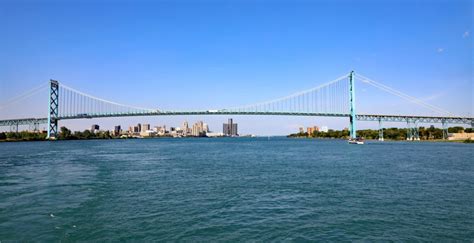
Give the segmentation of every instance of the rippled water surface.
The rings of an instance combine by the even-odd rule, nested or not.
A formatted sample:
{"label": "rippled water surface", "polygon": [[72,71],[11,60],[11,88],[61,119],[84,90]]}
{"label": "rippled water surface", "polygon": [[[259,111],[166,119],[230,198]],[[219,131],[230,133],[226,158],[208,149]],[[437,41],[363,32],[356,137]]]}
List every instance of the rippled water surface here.
{"label": "rippled water surface", "polygon": [[0,241],[37,240],[46,241],[69,240],[100,241],[135,240],[242,241],[335,240],[453,240],[474,241],[474,146],[470,144],[442,143],[370,142],[364,146],[350,145],[343,141],[313,140],[277,138],[240,138],[236,139],[147,139],[133,140],[0,143]]}

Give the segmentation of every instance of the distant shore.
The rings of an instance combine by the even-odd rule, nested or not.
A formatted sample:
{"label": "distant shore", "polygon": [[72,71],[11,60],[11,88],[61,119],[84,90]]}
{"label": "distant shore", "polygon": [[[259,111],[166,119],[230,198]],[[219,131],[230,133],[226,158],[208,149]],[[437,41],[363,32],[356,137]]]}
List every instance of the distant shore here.
{"label": "distant shore", "polygon": [[[88,130],[72,132],[65,127],[61,127],[56,140],[89,140],[132,139],[172,138],[228,138],[225,136],[220,137],[194,136],[175,137],[167,134],[158,136],[144,137],[135,136],[130,134],[114,134],[109,131],[102,131],[92,132]],[[443,142],[455,142],[474,143],[473,139],[450,140],[442,139],[448,135],[441,129],[432,126],[428,128],[422,127],[417,128],[417,132],[411,135],[417,137],[416,141]],[[34,132],[23,131],[19,132],[0,132],[0,142],[15,142],[38,141],[48,141],[46,132]],[[319,139],[349,139],[349,132],[347,129],[343,130],[334,130],[330,129],[326,131],[315,131],[310,134],[302,131],[298,133],[291,134],[286,137],[290,138]],[[403,128],[388,128],[383,130],[383,135],[384,141],[412,141],[407,139],[410,133],[409,129]],[[367,129],[357,131],[357,135],[367,140],[378,140],[380,131],[376,130]],[[473,128],[451,127],[446,130],[450,133],[472,133]],[[253,137],[249,135],[239,137]]]}
{"label": "distant shore", "polygon": [[[393,139],[385,139],[382,141],[377,140],[379,139],[365,139],[366,141],[383,142],[402,142],[406,141],[413,142],[441,142],[460,143],[474,143],[474,140],[450,140],[442,139],[422,140],[413,140]],[[324,140],[348,140],[349,138],[350,137],[344,138],[332,138],[312,137],[293,137],[287,136],[288,138],[293,139],[305,139]]]}
{"label": "distant shore", "polygon": [[[211,139],[220,138],[230,138],[230,136],[187,136],[175,137],[170,135],[150,136],[138,136],[130,135],[126,134],[114,135],[108,131],[100,131],[96,133],[93,133],[88,130],[81,132],[77,132],[71,133],[69,130],[63,129],[62,130],[56,140],[60,141],[64,141],[68,140],[70,141],[81,140],[115,140],[138,139],[164,139],[168,138],[179,139],[207,138],[213,138]],[[47,139],[46,140],[47,134],[43,132],[31,132],[24,131],[20,132],[4,132],[0,133],[0,142],[18,142],[47,141],[51,141]],[[255,137],[252,135],[245,135],[241,136],[236,136],[231,138],[242,138]]]}
{"label": "distant shore", "polygon": [[[449,140],[442,138],[448,136],[442,129],[441,129],[430,126],[429,128],[421,127],[417,128],[417,131],[413,133],[409,129],[403,128],[384,128],[382,138],[383,136],[384,141],[418,141],[441,142],[455,142],[474,143],[474,140],[470,139]],[[292,138],[324,139],[349,139],[349,132],[347,129],[343,130],[334,130],[330,129],[326,131],[314,131],[310,133],[302,131],[286,136]],[[378,130],[367,129],[363,130],[357,130],[357,136],[368,140],[378,140],[380,135]],[[447,129],[447,133],[464,133],[462,132],[472,133],[474,129],[461,127],[451,127]],[[418,138],[412,140],[408,139],[409,133],[413,137]]]}

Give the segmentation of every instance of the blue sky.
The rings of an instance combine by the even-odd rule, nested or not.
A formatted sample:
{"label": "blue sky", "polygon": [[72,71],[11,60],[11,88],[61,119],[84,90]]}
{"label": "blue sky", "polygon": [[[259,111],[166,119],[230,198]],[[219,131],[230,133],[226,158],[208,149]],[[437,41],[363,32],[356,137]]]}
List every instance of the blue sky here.
{"label": "blue sky", "polygon": [[[53,78],[86,93],[125,104],[162,109],[202,109],[231,107],[272,99],[322,84],[352,70],[460,115],[473,115],[473,11],[472,1],[238,1],[4,1],[0,3],[0,104],[18,94]],[[298,126],[316,124],[339,128],[347,126],[347,121],[342,119],[279,117],[234,117],[243,133],[270,134],[285,134],[296,130]],[[96,122],[109,129],[116,124],[127,126],[136,122],[179,126],[184,119],[193,122],[200,120],[207,121],[213,130],[219,130],[228,117],[172,117],[166,118],[131,118],[88,120],[62,123],[76,129],[84,129]],[[357,89],[358,107],[362,112],[405,113],[418,112],[409,104],[360,84]],[[46,114],[45,95],[0,111],[0,118]],[[367,123],[360,127],[372,127],[376,125]]]}

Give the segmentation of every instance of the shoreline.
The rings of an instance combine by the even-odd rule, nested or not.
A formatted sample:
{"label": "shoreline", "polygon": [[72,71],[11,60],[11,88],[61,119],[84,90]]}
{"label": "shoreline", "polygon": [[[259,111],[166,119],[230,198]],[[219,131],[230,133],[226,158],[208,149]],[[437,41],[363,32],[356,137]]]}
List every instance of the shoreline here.
{"label": "shoreline", "polygon": [[[385,139],[382,141],[377,140],[379,139],[365,139],[366,141],[385,142],[434,142],[440,142],[459,143],[474,143],[474,140],[452,140],[434,139],[413,140],[393,139]],[[295,137],[287,136],[287,138],[294,139],[308,139],[327,140],[348,140],[348,138],[340,138],[320,137]],[[466,142],[468,141],[473,141],[471,142]]]}
{"label": "shoreline", "polygon": [[[198,139],[207,138],[212,139],[235,138],[260,138],[268,136],[256,137],[247,137],[249,136],[241,137],[176,137],[164,136],[162,137],[130,137],[124,138],[120,137],[104,138],[92,138],[70,139],[59,139],[55,140],[39,139],[8,139],[0,140],[0,143],[10,143],[33,142],[40,142],[63,141],[75,141],[98,140],[126,140],[130,139],[134,140],[139,139]],[[452,143],[474,143],[474,140],[445,140],[441,139],[423,140],[405,140],[385,139],[384,141],[380,141],[377,139],[364,139],[367,141],[384,143],[382,142],[426,142],[437,143],[441,142]],[[342,140],[346,141],[348,138],[311,137],[301,137],[281,136],[277,137],[284,137],[290,139],[299,139],[322,140]]]}
{"label": "shoreline", "polygon": [[[241,138],[257,138],[259,137],[244,136],[240,136],[232,137],[228,136],[216,137],[198,137],[192,136],[182,137],[162,136],[156,137],[118,137],[100,138],[94,137],[96,138],[79,138],[57,139],[53,140],[43,139],[4,139],[0,140],[0,143],[17,142],[40,142],[63,141],[73,141],[100,140],[126,140],[155,139],[200,139],[204,138],[213,139],[236,138],[236,139]],[[281,136],[279,137],[283,137],[285,136]]]}

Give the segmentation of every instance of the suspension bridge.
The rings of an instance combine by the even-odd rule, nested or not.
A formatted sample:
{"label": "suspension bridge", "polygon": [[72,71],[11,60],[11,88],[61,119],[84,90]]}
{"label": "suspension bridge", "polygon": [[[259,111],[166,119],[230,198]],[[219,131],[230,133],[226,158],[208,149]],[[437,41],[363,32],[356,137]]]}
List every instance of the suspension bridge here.
{"label": "suspension bridge", "polygon": [[[441,123],[444,131],[443,136],[447,137],[447,124],[466,124],[474,127],[474,117],[457,116],[448,111],[402,92],[352,71],[332,81],[325,83],[314,88],[276,99],[249,105],[222,109],[216,109],[180,111],[153,109],[132,106],[118,103],[92,96],[65,85],[55,80],[46,83],[8,101],[0,106],[0,110],[12,104],[20,102],[44,90],[48,90],[48,113],[43,117],[8,119],[0,121],[0,126],[8,126],[17,130],[19,126],[28,126],[35,130],[42,124],[47,124],[47,139],[56,139],[58,134],[58,124],[61,120],[84,119],[111,117],[152,116],[197,115],[264,115],[342,117],[349,118],[350,138],[357,138],[356,121],[374,121],[379,123],[379,138],[383,138],[383,122],[405,122],[408,128],[407,139],[412,140],[418,140],[418,123]],[[356,97],[355,80],[365,83],[390,94],[394,95],[411,103],[427,109],[436,115],[431,116],[413,115],[367,114],[360,114],[356,112]]]}

